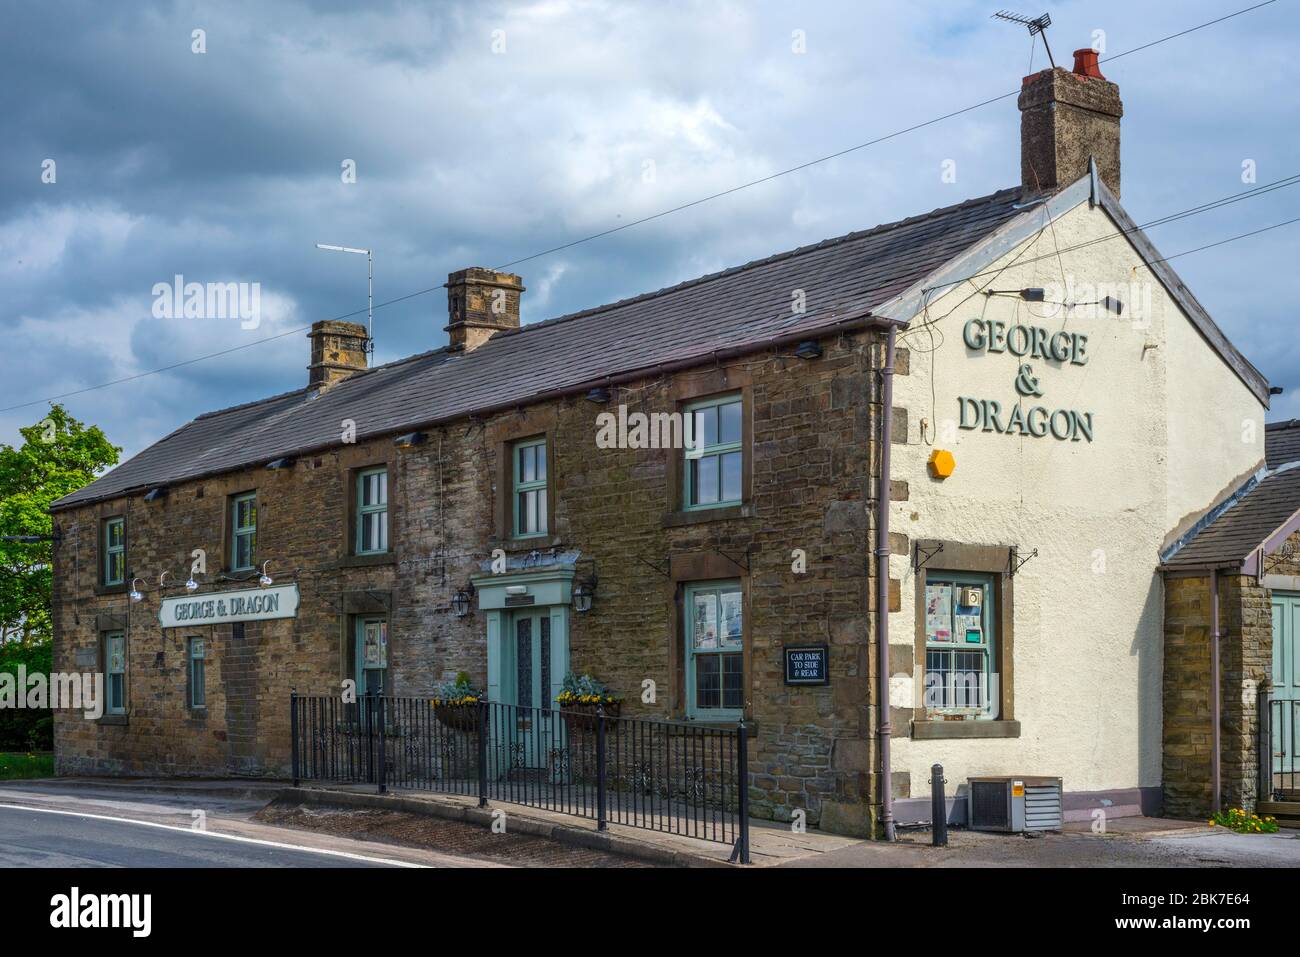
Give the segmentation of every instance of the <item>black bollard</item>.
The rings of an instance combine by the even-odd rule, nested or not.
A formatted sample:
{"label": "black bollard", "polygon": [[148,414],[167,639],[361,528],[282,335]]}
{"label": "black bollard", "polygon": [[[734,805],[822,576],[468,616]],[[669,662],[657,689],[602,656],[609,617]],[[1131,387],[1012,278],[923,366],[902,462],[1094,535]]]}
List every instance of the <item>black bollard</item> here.
{"label": "black bollard", "polygon": [[932,767],[932,845],[936,847],[943,847],[948,845],[946,813],[946,803],[944,791],[945,782],[942,765],[935,763]]}

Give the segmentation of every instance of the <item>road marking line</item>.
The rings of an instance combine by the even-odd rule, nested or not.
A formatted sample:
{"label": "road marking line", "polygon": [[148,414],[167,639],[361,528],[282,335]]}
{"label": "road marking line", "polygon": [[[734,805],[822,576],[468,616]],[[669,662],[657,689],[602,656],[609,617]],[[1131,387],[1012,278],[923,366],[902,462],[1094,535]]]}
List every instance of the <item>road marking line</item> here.
{"label": "road marking line", "polygon": [[367,856],[344,851],[314,848],[224,833],[115,816],[9,804],[0,804],[0,808],[85,818],[131,824],[195,835],[203,835],[238,842],[345,858],[360,861],[412,868],[423,868],[428,865],[411,862]]}

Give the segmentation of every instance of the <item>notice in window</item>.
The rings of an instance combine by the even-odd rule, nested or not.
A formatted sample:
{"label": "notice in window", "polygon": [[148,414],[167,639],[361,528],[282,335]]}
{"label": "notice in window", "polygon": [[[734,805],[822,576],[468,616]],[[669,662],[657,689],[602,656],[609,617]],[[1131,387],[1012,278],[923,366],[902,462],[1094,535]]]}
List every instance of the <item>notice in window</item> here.
{"label": "notice in window", "polygon": [[696,649],[716,649],[718,645],[718,629],[716,596],[712,594],[695,594],[694,599],[692,632]]}
{"label": "notice in window", "polygon": [[721,616],[721,637],[724,644],[730,646],[740,646],[742,642],[741,592],[725,592],[720,594]]}
{"label": "notice in window", "polygon": [[949,642],[953,641],[952,622],[952,584],[926,584],[926,630],[927,640],[933,642]]}

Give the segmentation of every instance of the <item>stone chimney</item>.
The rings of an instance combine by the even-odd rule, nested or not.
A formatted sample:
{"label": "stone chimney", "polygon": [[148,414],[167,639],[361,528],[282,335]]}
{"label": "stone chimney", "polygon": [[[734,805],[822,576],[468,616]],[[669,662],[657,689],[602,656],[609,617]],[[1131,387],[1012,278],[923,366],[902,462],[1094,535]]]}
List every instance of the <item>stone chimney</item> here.
{"label": "stone chimney", "polygon": [[314,323],[308,335],[311,345],[311,361],[309,367],[309,388],[319,389],[322,393],[356,372],[367,368],[367,330],[364,325],[336,320],[322,320]]}
{"label": "stone chimney", "polygon": [[449,334],[450,347],[468,352],[480,346],[499,331],[520,328],[520,296],[525,290],[520,276],[479,267],[472,267],[449,274],[447,283],[449,324],[444,328]]}
{"label": "stone chimney", "polygon": [[1023,191],[1026,197],[1048,194],[1065,187],[1087,174],[1089,156],[1095,158],[1101,180],[1118,197],[1120,193],[1120,120],[1123,111],[1118,86],[1104,78],[1099,70],[1097,53],[1089,48],[1075,51],[1073,71],[1055,67],[1024,78],[1018,103],[1021,114],[1021,159]]}

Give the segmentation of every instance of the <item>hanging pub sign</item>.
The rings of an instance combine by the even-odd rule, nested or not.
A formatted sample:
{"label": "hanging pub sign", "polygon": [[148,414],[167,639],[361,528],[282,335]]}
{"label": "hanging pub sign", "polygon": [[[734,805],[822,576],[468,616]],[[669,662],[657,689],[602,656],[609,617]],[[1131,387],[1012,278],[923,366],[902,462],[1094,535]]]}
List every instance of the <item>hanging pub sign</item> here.
{"label": "hanging pub sign", "polygon": [[169,628],[289,618],[296,617],[300,599],[298,584],[294,583],[270,587],[215,593],[203,596],[187,595],[164,598],[159,613],[160,627]]}
{"label": "hanging pub sign", "polygon": [[804,646],[787,646],[783,649],[785,665],[785,685],[829,685],[828,650],[827,645],[806,645]]}

